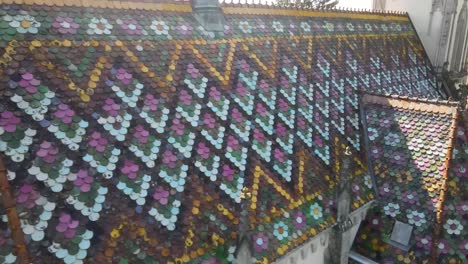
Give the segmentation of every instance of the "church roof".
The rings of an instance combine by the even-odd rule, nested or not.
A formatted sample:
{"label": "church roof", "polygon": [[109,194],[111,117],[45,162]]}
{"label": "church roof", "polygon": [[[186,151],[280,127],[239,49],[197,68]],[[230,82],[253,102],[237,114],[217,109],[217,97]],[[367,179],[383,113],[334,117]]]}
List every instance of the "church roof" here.
{"label": "church roof", "polygon": [[242,211],[246,211],[255,259],[267,262],[278,258],[336,222],[334,200],[343,151],[348,144],[353,152],[351,178],[354,197],[352,208],[356,209],[375,198],[365,163],[360,139],[358,90],[434,98],[440,97],[430,63],[407,14],[304,10],[223,5],[226,23],[222,32],[208,32],[195,21],[190,4],[144,3],[117,1],[2,1],[0,7],[0,97],[0,151],[4,154],[9,179],[0,186],[13,195],[14,202],[3,199],[6,217],[17,224],[21,221],[21,229],[11,227],[11,232],[1,228],[0,260],[7,262],[27,256],[35,263],[79,263],[83,261],[131,263],[211,262],[232,260],[243,222]]}
{"label": "church roof", "polygon": [[[438,100],[422,100],[413,98],[392,96],[378,96],[366,94],[362,99],[363,117],[366,123],[365,131],[368,144],[369,166],[375,177],[375,182],[377,186],[379,205],[369,217],[369,223],[363,226],[357,239],[357,249],[380,263],[397,260],[403,262],[408,261],[420,263],[430,260],[434,263],[455,263],[466,258],[466,233],[462,232],[466,224],[466,215],[468,211],[466,207],[466,182],[468,163],[466,148],[466,129],[457,104]],[[389,242],[395,220],[409,224],[414,227],[409,244],[410,250],[406,252],[382,242]]]}

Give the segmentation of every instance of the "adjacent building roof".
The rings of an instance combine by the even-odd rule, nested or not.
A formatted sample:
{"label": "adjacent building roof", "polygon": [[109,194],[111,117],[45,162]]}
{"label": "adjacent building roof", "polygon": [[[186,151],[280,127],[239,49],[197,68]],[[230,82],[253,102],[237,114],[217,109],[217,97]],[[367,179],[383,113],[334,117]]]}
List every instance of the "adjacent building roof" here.
{"label": "adjacent building roof", "polygon": [[[378,193],[379,205],[368,218],[369,222],[362,227],[357,239],[357,249],[380,263],[423,263],[430,260],[430,263],[461,263],[466,260],[467,250],[466,215],[468,211],[466,204],[466,181],[468,164],[466,142],[466,124],[460,116],[457,104],[443,101],[422,100],[413,98],[364,95],[362,102],[363,113],[366,126],[365,132],[368,143],[369,166],[375,177]],[[409,224],[414,227],[409,245],[410,249],[406,252],[388,244],[395,220]]]}
{"label": "adjacent building roof", "polygon": [[1,1],[0,10],[0,65],[0,150],[6,158],[10,186],[1,186],[15,196],[15,205],[5,203],[9,213],[13,207],[18,211],[4,218],[20,224],[26,241],[15,240],[17,252],[11,242],[1,240],[0,260],[11,263],[13,251],[35,263],[66,262],[166,263],[177,262],[212,263],[233,261],[240,229],[247,223],[255,259],[261,262],[272,261],[335,223],[335,191],[342,153],[348,144],[354,152],[351,176],[355,209],[374,199],[372,178],[367,172],[360,140],[358,90],[438,98],[434,74],[408,16],[396,14],[280,9],[261,7],[223,6],[226,22],[223,32],[208,32],[194,20],[190,5],[141,3],[113,1]]}

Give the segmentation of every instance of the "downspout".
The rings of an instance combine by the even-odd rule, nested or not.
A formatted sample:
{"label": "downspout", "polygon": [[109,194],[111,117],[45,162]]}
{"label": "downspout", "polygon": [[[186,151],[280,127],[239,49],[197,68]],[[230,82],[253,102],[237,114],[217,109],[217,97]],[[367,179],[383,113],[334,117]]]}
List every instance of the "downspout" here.
{"label": "downspout", "polygon": [[15,253],[18,259],[18,263],[23,264],[31,263],[29,259],[29,256],[25,242],[24,236],[20,226],[20,222],[16,208],[15,200],[11,193],[11,191],[7,176],[7,170],[3,161],[3,157],[0,153],[0,196],[5,207],[12,238],[15,244]]}
{"label": "downspout", "polygon": [[448,181],[451,159],[452,159],[454,145],[457,131],[458,124],[458,120],[459,112],[458,114],[458,107],[455,111],[454,116],[451,127],[451,131],[448,145],[448,149],[444,166],[445,167],[443,176],[442,181],[443,179],[441,191],[439,198],[439,203],[437,204],[436,223],[437,223],[434,230],[431,248],[431,255],[429,261],[430,264],[437,264],[437,256],[438,258],[437,250],[439,239],[442,231],[443,215],[443,210],[445,202],[447,185]]}

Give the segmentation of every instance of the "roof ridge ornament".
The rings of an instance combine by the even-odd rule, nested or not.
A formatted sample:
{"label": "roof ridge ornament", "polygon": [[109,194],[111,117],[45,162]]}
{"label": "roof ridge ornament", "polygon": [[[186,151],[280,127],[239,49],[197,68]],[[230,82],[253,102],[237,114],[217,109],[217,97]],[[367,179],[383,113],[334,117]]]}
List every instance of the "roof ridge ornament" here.
{"label": "roof ridge ornament", "polygon": [[203,28],[208,31],[223,31],[225,24],[225,20],[220,4],[218,0],[192,0],[192,7],[194,16],[198,23],[200,23]]}

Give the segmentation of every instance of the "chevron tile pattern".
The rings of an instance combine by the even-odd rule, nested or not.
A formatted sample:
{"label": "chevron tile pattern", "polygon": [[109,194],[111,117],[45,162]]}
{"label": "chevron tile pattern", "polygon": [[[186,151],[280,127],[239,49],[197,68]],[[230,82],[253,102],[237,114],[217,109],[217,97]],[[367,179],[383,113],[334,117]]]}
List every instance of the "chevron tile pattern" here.
{"label": "chevron tile pattern", "polygon": [[[360,139],[358,90],[438,97],[431,68],[407,17],[362,14],[359,18],[334,17],[327,13],[317,17],[274,16],[231,14],[225,8],[227,23],[224,32],[208,32],[198,25],[185,6],[162,6],[163,11],[35,5],[1,4],[0,9],[0,96],[0,150],[6,157],[10,180],[28,250],[35,263],[107,263],[220,263],[233,262],[241,221],[241,205],[247,203],[254,256],[260,262],[272,261],[334,223],[336,177],[340,170],[341,153],[346,145],[351,146],[354,153],[351,179],[359,190],[353,201],[353,210],[373,199],[372,186],[368,186]],[[14,261],[9,241],[0,240],[0,258],[9,263]],[[243,201],[247,191],[252,198]]]}

